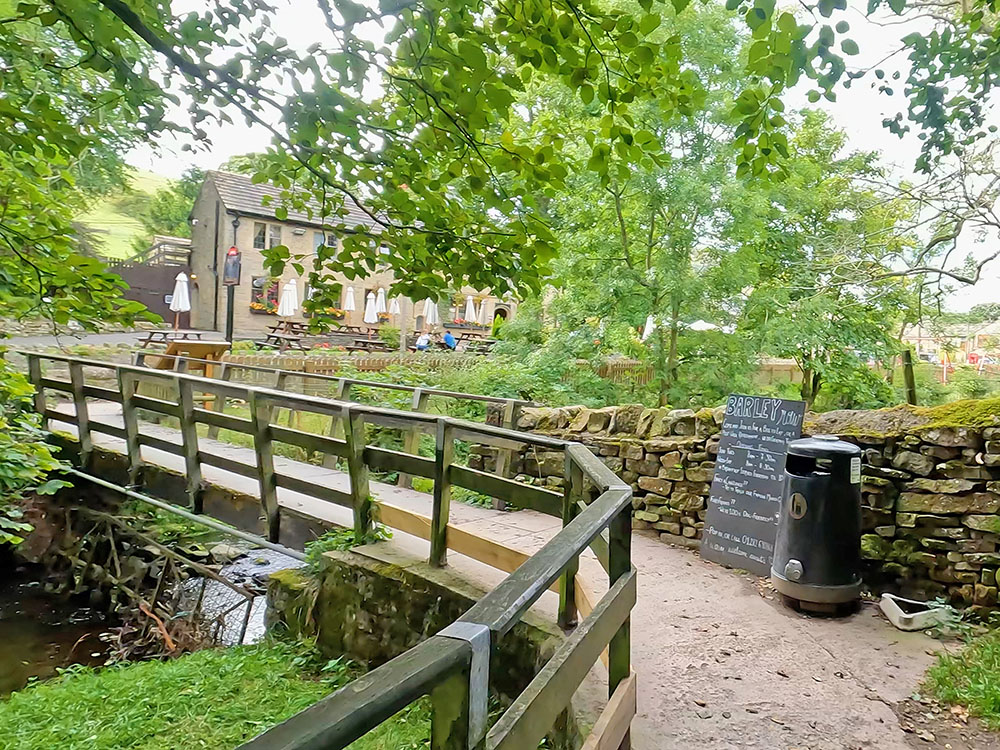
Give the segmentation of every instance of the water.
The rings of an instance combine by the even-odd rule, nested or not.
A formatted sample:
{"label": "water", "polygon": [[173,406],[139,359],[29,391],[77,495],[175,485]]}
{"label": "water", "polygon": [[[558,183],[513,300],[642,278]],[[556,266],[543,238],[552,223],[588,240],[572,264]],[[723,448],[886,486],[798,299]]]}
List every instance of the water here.
{"label": "water", "polygon": [[107,618],[101,613],[43,590],[41,585],[31,577],[38,571],[28,568],[17,568],[10,575],[5,572],[0,579],[0,698],[21,689],[33,678],[44,679],[54,676],[58,669],[73,664],[99,665],[105,662],[108,647],[98,637],[109,625]]}

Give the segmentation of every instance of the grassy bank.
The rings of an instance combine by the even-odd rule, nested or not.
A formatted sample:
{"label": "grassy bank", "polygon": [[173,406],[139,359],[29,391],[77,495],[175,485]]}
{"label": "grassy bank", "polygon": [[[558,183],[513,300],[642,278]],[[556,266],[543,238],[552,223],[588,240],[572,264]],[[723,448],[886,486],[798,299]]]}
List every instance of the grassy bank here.
{"label": "grassy bank", "polygon": [[973,640],[962,650],[954,654],[943,654],[938,657],[938,662],[929,670],[926,687],[938,699],[947,703],[966,706],[972,714],[978,716],[992,729],[1000,729],[1000,630],[995,630]]}
{"label": "grassy bank", "polygon": [[[79,669],[16,693],[0,705],[0,746],[23,750],[159,750],[163,748],[230,750],[305,708],[350,681],[357,674],[339,662],[327,663],[307,646],[300,644],[270,643],[224,649],[210,649],[163,662],[143,662],[102,669]],[[429,715],[424,705],[417,703],[351,746],[353,750],[399,750],[425,747],[429,736]]]}

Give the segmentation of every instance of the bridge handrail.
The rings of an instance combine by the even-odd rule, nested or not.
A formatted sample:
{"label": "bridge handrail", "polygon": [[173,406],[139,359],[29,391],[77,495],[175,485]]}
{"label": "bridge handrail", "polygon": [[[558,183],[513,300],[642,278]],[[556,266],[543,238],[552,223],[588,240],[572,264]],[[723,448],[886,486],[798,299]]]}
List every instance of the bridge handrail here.
{"label": "bridge handrail", "polygon": [[[429,563],[440,567],[446,560],[452,485],[494,494],[562,518],[563,528],[459,619],[489,629],[490,652],[546,590],[559,581],[559,623],[575,629],[526,689],[487,734],[484,722],[486,687],[470,676],[473,654],[468,643],[441,635],[433,637],[249,743],[245,748],[342,748],[417,698],[429,692],[434,713],[432,748],[436,750],[478,746],[506,750],[537,746],[599,656],[607,661],[610,704],[618,719],[603,725],[624,734],[607,747],[627,746],[627,721],[634,712],[634,677],[630,669],[628,615],[635,600],[636,578],[630,562],[631,489],[583,446],[568,441],[436,415],[404,411],[221,381],[177,372],[25,351],[30,379],[36,389],[35,408],[47,419],[76,425],[83,468],[91,461],[94,431],[126,439],[131,483],[139,482],[143,468],[141,448],[144,444],[184,457],[190,506],[201,513],[202,463],[257,476],[269,540],[280,543],[281,509],[277,501],[277,487],[296,489],[352,509],[356,534],[363,539],[374,522],[368,475],[369,467],[405,472],[434,479]],[[502,447],[526,444],[565,451],[565,488],[561,494],[453,464],[454,441],[467,440]],[[346,459],[351,491],[343,492],[275,471],[272,442],[286,442]],[[434,460],[366,445],[365,422],[435,433]],[[251,436],[257,455],[255,467],[198,450],[198,422],[243,432]],[[328,415],[342,427],[342,439],[282,427],[271,422],[274,408],[286,408]],[[591,546],[609,575],[608,592],[593,606],[576,584],[579,556]],[[180,418],[181,445],[139,432],[138,409]],[[243,419],[196,407],[196,395],[222,391],[248,402],[252,417]],[[121,402],[124,428],[91,419],[87,398]],[[119,388],[102,388],[86,384],[83,371],[90,366],[114,371]],[[45,396],[48,389],[72,394],[74,414],[49,408]],[[69,381],[43,376],[43,361],[68,363]],[[166,398],[142,394],[142,386],[162,387],[165,381],[175,391]],[[577,625],[579,607],[585,619]]]}

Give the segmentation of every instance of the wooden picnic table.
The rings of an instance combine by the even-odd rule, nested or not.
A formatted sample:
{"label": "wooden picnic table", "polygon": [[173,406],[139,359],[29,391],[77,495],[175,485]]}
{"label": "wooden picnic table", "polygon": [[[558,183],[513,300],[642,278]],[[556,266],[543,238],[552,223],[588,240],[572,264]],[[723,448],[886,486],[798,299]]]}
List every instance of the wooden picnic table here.
{"label": "wooden picnic table", "polygon": [[345,347],[348,351],[387,352],[393,352],[395,348],[378,339],[355,338],[353,344]]}
{"label": "wooden picnic table", "polygon": [[336,333],[342,333],[362,335],[366,332],[361,326],[345,324],[344,323],[331,332]]}
{"label": "wooden picnic table", "polygon": [[465,341],[478,340],[482,339],[487,335],[487,331],[460,331],[456,336],[457,341]]}
{"label": "wooden picnic table", "polygon": [[481,340],[468,340],[465,345],[463,351],[476,354],[487,354],[491,352],[497,340],[487,339],[483,339]]}
{"label": "wooden picnic table", "polygon": [[279,333],[273,331],[265,335],[265,338],[254,342],[258,348],[274,348],[279,350],[279,352],[284,352],[290,349],[295,349],[306,352],[307,348],[302,343],[301,336]]}
{"label": "wooden picnic table", "polygon": [[268,328],[273,333],[282,333],[303,336],[309,334],[309,324],[301,321],[282,320]]}
{"label": "wooden picnic table", "polygon": [[162,330],[148,331],[139,342],[142,348],[147,348],[154,343],[167,343],[174,340],[202,340],[202,331]]}

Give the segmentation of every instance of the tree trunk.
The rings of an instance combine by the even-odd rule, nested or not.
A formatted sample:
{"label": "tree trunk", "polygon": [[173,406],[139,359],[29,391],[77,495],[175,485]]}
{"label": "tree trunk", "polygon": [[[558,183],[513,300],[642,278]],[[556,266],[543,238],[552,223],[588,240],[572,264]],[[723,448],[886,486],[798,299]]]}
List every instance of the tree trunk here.
{"label": "tree trunk", "polygon": [[667,362],[667,388],[672,387],[675,383],[677,378],[678,358],[678,344],[679,322],[680,300],[676,292],[672,293],[671,308],[670,338]]}
{"label": "tree trunk", "polygon": [[658,406],[662,407],[667,405],[667,394],[669,386],[668,381],[666,343],[664,333],[664,329],[662,325],[657,325],[655,331],[657,338],[656,368],[658,376]]}

